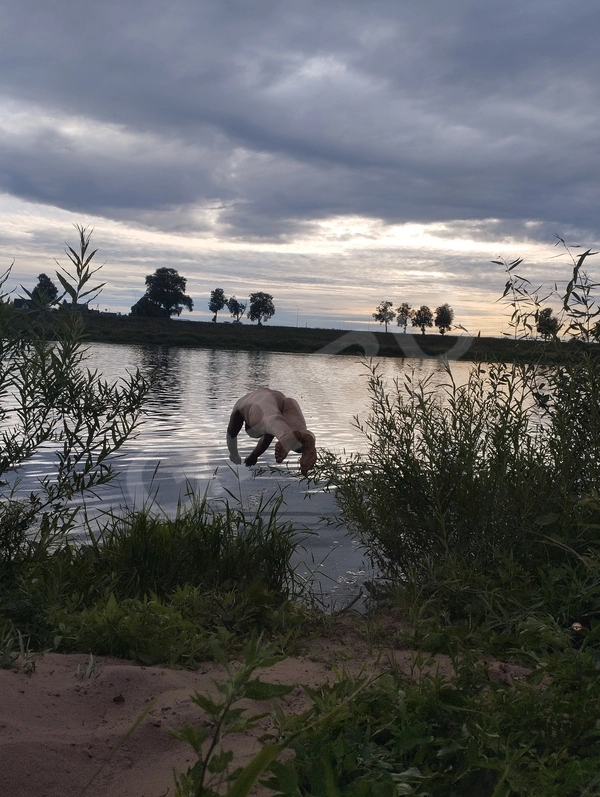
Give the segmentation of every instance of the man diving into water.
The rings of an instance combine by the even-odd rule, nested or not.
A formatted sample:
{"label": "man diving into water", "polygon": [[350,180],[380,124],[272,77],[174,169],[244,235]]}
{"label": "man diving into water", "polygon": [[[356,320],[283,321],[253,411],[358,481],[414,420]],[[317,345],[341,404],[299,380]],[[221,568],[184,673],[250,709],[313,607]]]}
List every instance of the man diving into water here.
{"label": "man diving into water", "polygon": [[244,461],[248,467],[256,464],[258,457],[267,450],[274,438],[278,438],[275,447],[275,461],[279,464],[285,459],[290,451],[300,452],[300,470],[305,477],[317,461],[314,433],[307,430],[306,423],[298,402],[294,399],[287,397],[279,391],[268,388],[260,388],[249,393],[238,400],[232,411],[227,429],[227,443],[232,463],[241,464],[242,460],[238,451],[237,436],[243,425],[249,436],[258,440],[256,447]]}

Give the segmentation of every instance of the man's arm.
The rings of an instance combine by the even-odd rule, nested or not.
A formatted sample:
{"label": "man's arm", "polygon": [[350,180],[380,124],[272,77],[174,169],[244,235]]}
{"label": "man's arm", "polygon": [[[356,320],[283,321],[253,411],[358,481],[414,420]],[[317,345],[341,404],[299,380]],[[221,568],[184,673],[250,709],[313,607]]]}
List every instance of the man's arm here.
{"label": "man's arm", "polygon": [[274,435],[264,434],[259,440],[255,448],[251,453],[244,461],[247,467],[256,464],[258,457],[267,450],[274,438]]}
{"label": "man's arm", "polygon": [[237,437],[243,425],[244,421],[242,414],[238,410],[234,410],[230,416],[230,420],[227,429],[227,444],[230,456],[230,460],[236,464],[241,464],[242,460],[238,452]]}

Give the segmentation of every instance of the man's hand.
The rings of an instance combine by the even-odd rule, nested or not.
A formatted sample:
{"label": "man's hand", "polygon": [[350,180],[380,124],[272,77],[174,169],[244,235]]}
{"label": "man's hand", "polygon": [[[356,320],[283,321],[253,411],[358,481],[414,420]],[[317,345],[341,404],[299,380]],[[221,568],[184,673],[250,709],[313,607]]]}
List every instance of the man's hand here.
{"label": "man's hand", "polygon": [[231,415],[227,430],[226,439],[231,461],[238,465],[243,463],[238,451],[237,437],[243,425],[243,417],[238,411],[234,411]]}
{"label": "man's hand", "polygon": [[260,439],[254,450],[243,460],[248,467],[255,465],[258,459],[269,447],[273,439],[273,435],[263,435]]}
{"label": "man's hand", "polygon": [[232,437],[228,431],[227,436],[227,444],[229,452],[229,458],[233,463],[238,465],[242,463],[242,460],[239,454],[238,450],[237,441],[237,437],[233,436]]}

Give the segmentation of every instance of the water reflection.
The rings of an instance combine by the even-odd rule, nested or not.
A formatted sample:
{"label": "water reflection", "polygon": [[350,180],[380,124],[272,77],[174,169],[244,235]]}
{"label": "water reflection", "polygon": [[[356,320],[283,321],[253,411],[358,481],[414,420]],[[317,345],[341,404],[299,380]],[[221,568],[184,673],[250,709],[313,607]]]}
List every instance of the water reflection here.
{"label": "water reflection", "polygon": [[157,406],[178,411],[181,406],[182,382],[181,348],[162,346],[143,346],[138,348],[139,358],[138,367],[140,371],[152,384],[149,401]]}
{"label": "water reflection", "polygon": [[259,387],[270,386],[273,381],[277,382],[283,375],[276,375],[274,380],[272,379],[271,368],[273,361],[268,352],[252,351],[244,353],[247,360],[246,368],[247,372],[246,384],[248,387],[244,392],[248,392]]}
{"label": "water reflection", "polygon": [[207,406],[212,409],[216,409],[218,405],[221,386],[221,380],[230,378],[234,374],[228,373],[234,361],[227,362],[227,358],[221,357],[219,351],[215,350],[211,350],[208,354],[206,387],[207,389]]}

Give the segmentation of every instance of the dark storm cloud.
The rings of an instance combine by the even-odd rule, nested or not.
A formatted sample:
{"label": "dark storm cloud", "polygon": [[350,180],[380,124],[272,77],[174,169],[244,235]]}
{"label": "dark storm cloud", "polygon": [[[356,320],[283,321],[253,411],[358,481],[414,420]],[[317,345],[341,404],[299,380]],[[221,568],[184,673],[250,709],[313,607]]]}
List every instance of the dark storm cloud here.
{"label": "dark storm cloud", "polygon": [[6,101],[0,158],[0,188],[16,196],[77,211],[85,211],[165,229],[200,229],[212,222],[224,234],[236,237],[281,240],[310,229],[310,223],[333,216],[360,215],[389,222],[494,221],[507,237],[522,235],[525,220],[540,222],[527,230],[530,238],[546,232],[548,226],[572,227],[593,235],[597,231],[600,176],[597,32],[600,28],[600,8],[595,0],[567,3],[554,0],[432,0],[421,2],[249,2],[238,0],[82,3],[14,1],[3,23],[0,52],[0,90]]}

